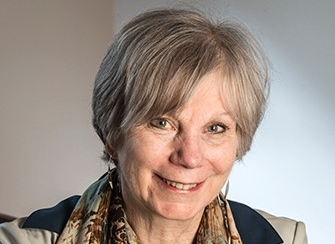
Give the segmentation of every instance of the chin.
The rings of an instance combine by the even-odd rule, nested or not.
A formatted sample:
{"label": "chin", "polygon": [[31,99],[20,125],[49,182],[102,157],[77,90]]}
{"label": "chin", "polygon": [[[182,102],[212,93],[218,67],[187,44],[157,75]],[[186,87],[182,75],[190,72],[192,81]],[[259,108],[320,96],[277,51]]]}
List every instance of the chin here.
{"label": "chin", "polygon": [[170,220],[184,221],[196,218],[198,216],[202,216],[205,207],[198,207],[194,206],[194,203],[190,205],[191,204],[181,204],[177,203],[179,204],[165,204],[162,206],[160,208],[157,212],[163,217]]}

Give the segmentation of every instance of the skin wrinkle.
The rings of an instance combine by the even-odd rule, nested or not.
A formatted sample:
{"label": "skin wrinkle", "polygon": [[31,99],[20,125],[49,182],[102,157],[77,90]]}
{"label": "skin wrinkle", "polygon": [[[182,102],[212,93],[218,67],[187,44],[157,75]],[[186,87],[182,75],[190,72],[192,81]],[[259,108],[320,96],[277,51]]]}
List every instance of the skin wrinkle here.
{"label": "skin wrinkle", "polygon": [[[118,150],[119,169],[121,180],[122,192],[129,223],[143,243],[163,243],[163,239],[176,242],[182,238],[187,243],[192,243],[206,206],[211,203],[220,191],[227,179],[235,160],[237,145],[236,123],[225,109],[219,84],[222,80],[222,70],[214,70],[200,79],[198,85],[189,99],[177,112],[168,114],[154,119],[162,121],[151,121],[133,128],[126,141]],[[191,183],[203,182],[194,188],[187,190],[180,190],[166,184],[160,177],[176,182]],[[214,125],[218,125],[219,131],[209,130]]]}

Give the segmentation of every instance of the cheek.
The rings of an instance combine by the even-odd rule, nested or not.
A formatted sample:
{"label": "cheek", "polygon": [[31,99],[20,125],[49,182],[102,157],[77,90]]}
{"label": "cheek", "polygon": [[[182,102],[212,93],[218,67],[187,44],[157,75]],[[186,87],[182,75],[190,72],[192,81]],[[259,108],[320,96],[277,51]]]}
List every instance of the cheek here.
{"label": "cheek", "polygon": [[170,140],[153,135],[148,135],[140,138],[135,138],[137,139],[133,142],[131,150],[133,151],[132,154],[136,156],[135,160],[141,161],[144,164],[155,164],[163,160],[163,159],[168,157],[171,148],[170,144]]}
{"label": "cheek", "polygon": [[127,179],[127,181],[132,180],[137,171],[138,171],[137,168],[140,164],[136,161],[139,159],[139,155],[137,154],[142,150],[138,150],[134,141],[133,138],[129,138],[122,146],[118,151],[118,166],[120,171],[123,178]]}
{"label": "cheek", "polygon": [[142,190],[142,186],[147,184],[147,178],[144,170],[146,166],[144,165],[145,161],[142,154],[140,154],[141,150],[136,150],[139,148],[134,147],[134,145],[128,143],[127,147],[123,147],[119,154],[119,161],[118,166],[119,170],[122,189],[123,194],[125,194],[124,197],[133,194],[137,195],[141,195]]}
{"label": "cheek", "polygon": [[123,170],[134,171],[142,171],[148,168],[160,161],[160,159],[165,156],[167,152],[167,148],[165,144],[158,140],[154,140],[151,136],[144,136],[139,133],[130,137],[119,151],[119,163]]}
{"label": "cheek", "polygon": [[233,142],[234,143],[228,143],[220,148],[219,150],[211,150],[216,152],[217,153],[213,154],[212,162],[214,162],[216,170],[219,172],[224,173],[229,173],[234,164],[236,160],[237,147],[237,143]]}

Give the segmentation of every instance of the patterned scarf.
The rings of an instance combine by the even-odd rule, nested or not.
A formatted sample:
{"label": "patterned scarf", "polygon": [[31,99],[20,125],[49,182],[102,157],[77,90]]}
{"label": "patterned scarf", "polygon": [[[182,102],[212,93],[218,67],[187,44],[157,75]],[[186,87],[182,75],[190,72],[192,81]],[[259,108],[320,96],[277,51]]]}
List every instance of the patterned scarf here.
{"label": "patterned scarf", "polygon": [[[118,178],[117,170],[113,169],[110,175],[106,175],[90,186],[79,200],[56,244],[139,244],[140,242],[132,228],[128,223],[124,209],[120,186]],[[221,194],[213,202],[206,207],[198,230],[195,238],[194,243],[199,244],[243,244],[236,228],[230,208],[224,196]]]}

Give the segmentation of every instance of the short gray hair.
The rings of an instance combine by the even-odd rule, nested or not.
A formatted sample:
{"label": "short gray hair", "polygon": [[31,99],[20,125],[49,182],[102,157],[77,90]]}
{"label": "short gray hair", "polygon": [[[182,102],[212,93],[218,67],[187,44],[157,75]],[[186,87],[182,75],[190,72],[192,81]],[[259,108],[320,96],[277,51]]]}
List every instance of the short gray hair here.
{"label": "short gray hair", "polygon": [[237,133],[239,142],[237,156],[239,161],[250,148],[254,134],[262,118],[266,105],[266,100],[268,88],[268,61],[259,44],[246,28],[241,25],[230,21],[216,22],[197,11],[182,9],[162,9],[149,11],[141,14],[134,18],[117,33],[102,62],[95,80],[92,105],[93,111],[93,125],[97,133],[105,145],[115,149],[124,142],[125,137],[131,129],[169,111],[177,109],[185,103],[202,77],[216,68],[221,68],[228,79],[222,87],[227,95],[225,99],[230,114],[237,123]]}

